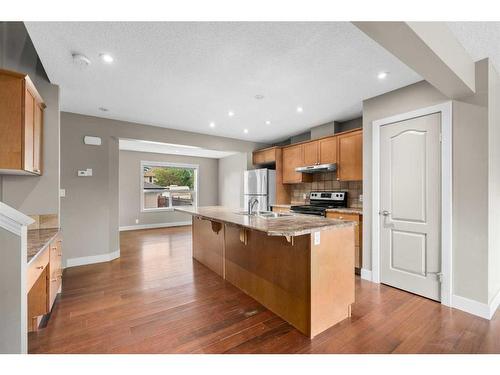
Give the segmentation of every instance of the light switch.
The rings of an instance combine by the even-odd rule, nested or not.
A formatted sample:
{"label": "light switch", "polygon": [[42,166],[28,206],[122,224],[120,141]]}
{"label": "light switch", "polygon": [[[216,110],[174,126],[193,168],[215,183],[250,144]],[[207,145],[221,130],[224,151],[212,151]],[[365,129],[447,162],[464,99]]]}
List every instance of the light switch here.
{"label": "light switch", "polygon": [[65,197],[66,192],[65,189],[60,189],[60,197]]}

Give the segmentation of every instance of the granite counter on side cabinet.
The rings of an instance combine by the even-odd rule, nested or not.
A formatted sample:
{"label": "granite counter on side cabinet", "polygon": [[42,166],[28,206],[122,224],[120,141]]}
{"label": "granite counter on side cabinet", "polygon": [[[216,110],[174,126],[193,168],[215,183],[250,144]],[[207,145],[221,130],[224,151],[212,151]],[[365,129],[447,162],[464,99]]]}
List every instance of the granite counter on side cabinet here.
{"label": "granite counter on side cabinet", "polygon": [[55,237],[59,233],[60,229],[56,228],[49,229],[38,229],[28,230],[27,242],[27,261],[28,263],[38,254],[44,250]]}
{"label": "granite counter on side cabinet", "polygon": [[290,216],[275,217],[269,218],[254,215],[240,214],[237,210],[219,206],[211,206],[207,207],[202,207],[186,209],[176,208],[176,211],[187,213],[198,217],[236,225],[253,230],[263,232],[270,236],[298,236],[308,234],[320,230],[326,230],[350,226],[354,226],[356,222],[327,218],[319,216],[295,214]]}

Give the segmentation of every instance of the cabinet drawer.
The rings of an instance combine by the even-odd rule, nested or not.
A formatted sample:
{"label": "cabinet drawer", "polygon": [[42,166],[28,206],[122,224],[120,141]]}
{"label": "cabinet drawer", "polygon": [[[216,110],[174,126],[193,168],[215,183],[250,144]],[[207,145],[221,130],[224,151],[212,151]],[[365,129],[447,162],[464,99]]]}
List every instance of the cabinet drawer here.
{"label": "cabinet drawer", "polygon": [[284,207],[279,207],[273,206],[272,209],[273,212],[290,212],[290,208]]}
{"label": "cabinet drawer", "polygon": [[360,222],[358,214],[354,214],[335,212],[327,212],[327,217],[330,218],[338,219],[343,220]]}
{"label": "cabinet drawer", "polygon": [[31,289],[37,280],[47,267],[49,262],[49,245],[35,258],[31,262],[28,266],[27,273],[27,292]]}

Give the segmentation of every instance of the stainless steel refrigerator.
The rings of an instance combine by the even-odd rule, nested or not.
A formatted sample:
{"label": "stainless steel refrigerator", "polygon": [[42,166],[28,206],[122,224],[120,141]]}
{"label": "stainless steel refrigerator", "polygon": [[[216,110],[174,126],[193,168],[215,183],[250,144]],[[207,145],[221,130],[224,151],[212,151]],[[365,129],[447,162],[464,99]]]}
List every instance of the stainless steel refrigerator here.
{"label": "stainless steel refrigerator", "polygon": [[244,171],[244,209],[247,210],[249,201],[254,198],[258,200],[258,204],[256,203],[254,207],[254,211],[269,211],[275,202],[276,182],[276,171],[268,169],[257,169],[253,170]]}

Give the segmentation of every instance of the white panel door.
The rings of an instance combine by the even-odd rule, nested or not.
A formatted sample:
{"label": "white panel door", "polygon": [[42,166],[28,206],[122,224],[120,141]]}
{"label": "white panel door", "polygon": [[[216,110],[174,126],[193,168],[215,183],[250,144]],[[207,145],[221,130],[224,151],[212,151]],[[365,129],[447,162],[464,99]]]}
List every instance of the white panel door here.
{"label": "white panel door", "polygon": [[437,113],[382,126],[380,131],[380,282],[436,300],[440,300],[440,283],[438,275],[441,269],[440,200],[440,141],[441,115]]}

